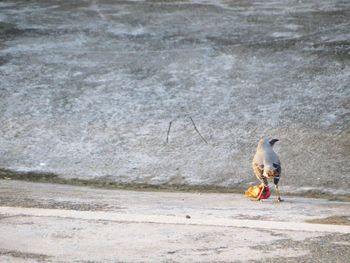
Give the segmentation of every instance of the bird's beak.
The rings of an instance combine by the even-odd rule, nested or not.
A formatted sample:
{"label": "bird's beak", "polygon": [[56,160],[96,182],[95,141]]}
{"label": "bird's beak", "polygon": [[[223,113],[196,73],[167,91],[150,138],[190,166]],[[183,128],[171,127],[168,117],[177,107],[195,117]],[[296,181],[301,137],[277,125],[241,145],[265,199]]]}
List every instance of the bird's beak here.
{"label": "bird's beak", "polygon": [[278,141],[280,140],[277,139],[273,139],[269,141],[270,145],[272,146]]}

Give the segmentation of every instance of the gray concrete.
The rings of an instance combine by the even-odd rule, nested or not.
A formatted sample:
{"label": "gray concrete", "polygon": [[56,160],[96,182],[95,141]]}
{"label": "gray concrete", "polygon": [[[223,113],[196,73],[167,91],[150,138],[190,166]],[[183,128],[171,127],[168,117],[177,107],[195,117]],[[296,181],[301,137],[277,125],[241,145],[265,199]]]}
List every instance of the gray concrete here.
{"label": "gray concrete", "polygon": [[[350,181],[350,110],[349,105],[350,59],[350,2],[345,0],[269,1],[96,1],[10,1],[0,2],[0,167],[17,170],[53,172],[62,176],[87,178],[104,177],[120,182],[195,184],[209,184],[233,186],[255,182],[250,164],[258,139],[266,135],[280,139],[275,151],[280,154],[283,167],[281,185],[288,187],[327,188],[349,193]],[[190,115],[209,144],[205,144],[200,138],[186,115]],[[170,131],[169,144],[165,144],[166,134],[170,120],[175,120]]]}
{"label": "gray concrete", "polygon": [[[286,198],[286,202],[278,203],[270,199],[263,202],[250,201],[242,195],[228,194],[141,192],[96,189],[49,184],[42,184],[0,180],[0,261],[5,262],[328,262],[347,262],[350,255],[350,204],[345,202],[332,202],[320,199],[294,198]],[[348,218],[347,225],[321,224],[307,224],[306,220],[331,217]]]}

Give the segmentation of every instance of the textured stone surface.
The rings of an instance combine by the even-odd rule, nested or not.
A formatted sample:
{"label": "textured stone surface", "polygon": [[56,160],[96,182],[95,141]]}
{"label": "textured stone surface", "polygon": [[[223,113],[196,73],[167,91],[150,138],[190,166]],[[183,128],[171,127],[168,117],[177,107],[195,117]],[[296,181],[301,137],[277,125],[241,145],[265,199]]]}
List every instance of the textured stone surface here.
{"label": "textured stone surface", "polygon": [[[258,139],[262,136],[276,137],[281,140],[276,147],[283,165],[281,186],[300,186],[346,190],[350,185],[349,161],[350,157],[350,59],[350,2],[337,0],[312,1],[87,1],[1,1],[0,6],[0,167],[17,170],[53,172],[66,177],[90,178],[107,176],[117,181],[126,182],[193,184],[212,184],[230,186],[255,181],[250,164]],[[209,144],[205,144],[195,131],[187,115],[193,118],[198,128]],[[174,120],[169,136],[169,143],[165,143],[170,120]]]}

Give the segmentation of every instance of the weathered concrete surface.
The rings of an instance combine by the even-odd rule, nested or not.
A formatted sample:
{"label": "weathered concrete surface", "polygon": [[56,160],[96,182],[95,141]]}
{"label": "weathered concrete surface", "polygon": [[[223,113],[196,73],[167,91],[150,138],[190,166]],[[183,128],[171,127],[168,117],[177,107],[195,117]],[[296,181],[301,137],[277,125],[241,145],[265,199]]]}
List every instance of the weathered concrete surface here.
{"label": "weathered concrete surface", "polygon": [[[285,202],[277,203],[270,199],[264,202],[255,202],[245,199],[243,195],[231,194],[166,193],[158,192],[138,192],[94,189],[50,184],[31,183],[0,180],[0,261],[11,262],[202,262],[346,262],[350,255],[350,204],[345,202],[332,202],[320,199],[287,198]],[[304,222],[311,219],[331,217],[347,218],[347,225],[312,224]]]}
{"label": "weathered concrete surface", "polygon": [[[36,170],[56,173],[68,177],[108,177],[120,182],[195,184],[212,184],[230,186],[255,181],[250,164],[259,137],[267,135],[281,139],[275,150],[280,153],[283,166],[282,186],[329,188],[349,193],[350,181],[350,111],[349,107],[350,59],[350,2],[345,0],[273,1],[74,1],[35,1],[1,1],[0,6],[0,167],[18,170]],[[186,115],[191,115],[209,145],[202,142]],[[169,144],[165,144],[166,134],[170,120],[175,120],[170,131]]]}

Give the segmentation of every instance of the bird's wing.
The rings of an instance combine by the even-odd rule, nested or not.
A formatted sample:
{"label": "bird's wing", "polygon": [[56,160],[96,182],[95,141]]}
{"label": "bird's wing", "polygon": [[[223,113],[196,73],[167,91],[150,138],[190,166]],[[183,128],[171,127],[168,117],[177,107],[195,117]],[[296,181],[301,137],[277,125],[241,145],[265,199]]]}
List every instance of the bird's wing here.
{"label": "bird's wing", "polygon": [[279,163],[273,163],[273,165],[276,170],[275,170],[273,179],[274,181],[274,185],[275,183],[276,187],[280,179],[281,173],[281,164]]}
{"label": "bird's wing", "polygon": [[275,177],[280,177],[281,173],[281,168],[282,170],[280,162],[275,162],[277,163],[273,163],[273,167],[276,169],[276,173]]}
{"label": "bird's wing", "polygon": [[263,172],[264,166],[265,165],[261,164],[260,165],[254,161],[253,160],[252,167],[253,165],[253,170],[256,176],[259,180],[262,180],[263,176]]}

